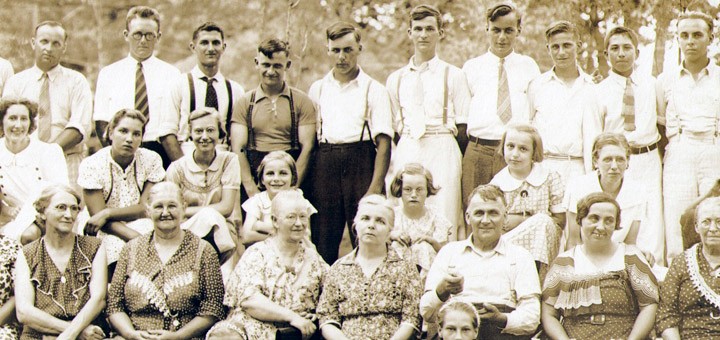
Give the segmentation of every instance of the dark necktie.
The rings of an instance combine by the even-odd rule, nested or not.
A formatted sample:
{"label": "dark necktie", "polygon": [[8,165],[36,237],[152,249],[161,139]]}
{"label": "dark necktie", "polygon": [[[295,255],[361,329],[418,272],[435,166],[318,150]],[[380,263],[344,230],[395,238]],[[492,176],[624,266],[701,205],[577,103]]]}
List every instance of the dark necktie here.
{"label": "dark necktie", "polygon": [[214,89],[213,84],[216,80],[217,79],[212,78],[204,77],[200,78],[207,83],[207,88],[205,100],[205,107],[212,107],[216,109],[217,111],[218,107],[218,102],[216,90]]}
{"label": "dark necktie", "polygon": [[149,109],[148,102],[147,91],[144,73],[142,64],[138,62],[136,70],[135,95],[135,108],[142,113],[145,117],[149,117]]}

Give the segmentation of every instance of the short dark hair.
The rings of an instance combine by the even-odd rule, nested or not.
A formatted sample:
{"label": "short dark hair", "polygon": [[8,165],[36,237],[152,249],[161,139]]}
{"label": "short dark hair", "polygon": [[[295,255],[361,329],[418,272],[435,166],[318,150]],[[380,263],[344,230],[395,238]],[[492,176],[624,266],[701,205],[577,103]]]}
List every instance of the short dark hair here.
{"label": "short dark hair", "polygon": [[113,144],[109,137],[111,132],[123,118],[129,118],[139,120],[142,124],[142,133],[144,134],[145,130],[148,120],[141,112],[135,109],[122,109],[116,112],[111,120],[108,124],[106,128],[103,136],[105,140],[108,144]]}
{"label": "short dark hair", "polygon": [[515,13],[517,17],[517,27],[521,26],[522,17],[515,5],[509,2],[501,2],[487,9],[486,14],[486,21],[488,28],[490,23],[491,22],[495,22],[499,18],[510,14]]}
{"label": "short dark hair", "polygon": [[631,41],[633,45],[637,50],[638,46],[638,36],[636,32],[624,26],[617,26],[608,31],[604,39],[604,47],[607,52],[609,44],[610,38],[616,35],[624,35],[628,36]]}
{"label": "short dark hair", "polygon": [[204,31],[206,32],[210,32],[215,31],[220,33],[222,41],[223,39],[224,41],[224,32],[222,28],[220,26],[213,22],[205,22],[194,30],[192,38],[193,42],[194,40],[195,42],[198,37],[199,33]]}
{"label": "short dark hair", "polygon": [[361,43],[361,37],[359,31],[356,26],[348,22],[340,21],[335,23],[328,27],[326,31],[326,35],[327,39],[333,41],[338,39],[348,34],[353,34],[354,37],[357,43]]}
{"label": "short dark hair", "polygon": [[271,38],[263,41],[259,44],[258,48],[258,52],[264,55],[269,58],[272,58],[273,54],[283,52],[289,57],[289,47],[288,43],[280,39],[276,38]]}
{"label": "short dark hair", "polygon": [[412,28],[412,21],[421,20],[427,17],[434,17],[436,21],[438,29],[442,29],[443,25],[442,15],[438,9],[434,6],[424,4],[414,7],[410,13],[410,22],[409,24]]}
{"label": "short dark hair", "polygon": [[615,230],[620,229],[620,220],[621,210],[620,206],[616,200],[610,195],[604,192],[596,192],[587,195],[579,200],[577,204],[577,208],[576,221],[578,225],[582,226],[582,219],[588,216],[590,208],[595,204],[600,203],[610,203],[615,206],[616,210],[616,221]]}
{"label": "short dark hair", "polygon": [[579,40],[579,32],[577,28],[574,24],[570,22],[565,20],[563,20],[554,22],[546,29],[545,33],[546,41],[549,42],[550,38],[558,34],[565,33],[571,33],[576,40]]}
{"label": "short dark hair", "polygon": [[219,140],[225,139],[226,133],[225,128],[219,113],[215,108],[211,107],[202,107],[193,111],[189,114],[187,122],[189,128],[192,132],[192,122],[198,119],[202,118],[206,116],[211,116],[217,121],[219,136]]}
{"label": "short dark hair", "polygon": [[44,26],[53,27],[58,27],[62,29],[64,35],[64,39],[66,42],[68,38],[68,34],[65,28],[60,22],[47,20],[49,21],[43,21],[36,25],[34,31],[36,36],[39,28]]}
{"label": "short dark hair", "polygon": [[678,17],[677,22],[678,26],[682,20],[689,19],[699,19],[703,21],[707,24],[708,28],[708,34],[712,34],[714,27],[714,23],[713,18],[709,15],[705,13],[698,11],[689,11],[687,12],[682,12]]}
{"label": "short dark hair", "polygon": [[390,191],[393,197],[402,197],[403,175],[420,175],[425,177],[426,181],[427,197],[434,195],[441,189],[434,185],[432,173],[420,164],[418,163],[409,163],[397,172],[392,182],[391,181]]}
{"label": "short dark hair", "polygon": [[484,201],[499,201],[504,205],[502,206],[507,206],[506,200],[503,191],[497,186],[493,184],[487,184],[483,185],[480,185],[474,189],[471,193],[467,198],[468,204],[476,195]]}
{"label": "short dark hair", "polygon": [[28,110],[29,120],[30,126],[29,124],[28,134],[31,134],[36,128],[36,124],[35,119],[38,114],[38,105],[34,102],[28,99],[22,98],[18,98],[4,97],[0,102],[0,132],[4,131],[3,120],[6,114],[8,109],[12,106],[17,105],[25,106]]}
{"label": "short dark hair", "polygon": [[158,32],[160,32],[160,16],[159,12],[155,9],[147,6],[133,6],[128,12],[126,18],[126,30],[129,30],[129,25],[132,20],[136,18],[150,19],[154,20],[157,24],[158,28]]}

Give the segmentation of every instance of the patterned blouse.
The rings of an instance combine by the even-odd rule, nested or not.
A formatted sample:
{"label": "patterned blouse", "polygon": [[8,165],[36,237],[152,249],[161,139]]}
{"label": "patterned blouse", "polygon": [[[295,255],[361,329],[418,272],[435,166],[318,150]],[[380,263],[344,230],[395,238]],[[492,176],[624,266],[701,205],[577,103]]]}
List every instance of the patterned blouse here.
{"label": "patterned blouse", "polygon": [[531,215],[539,213],[549,214],[554,213],[561,213],[565,211],[562,202],[565,189],[560,176],[557,172],[548,170],[542,167],[541,163],[534,163],[531,171],[527,178],[520,180],[514,178],[506,167],[496,174],[490,183],[499,186],[504,193],[507,204],[507,213],[518,213],[527,212]]}
{"label": "patterned blouse", "polygon": [[395,215],[394,230],[405,232],[411,237],[411,245],[409,249],[394,241],[392,247],[405,254],[404,258],[418,265],[422,268],[422,276],[424,277],[429,269],[437,253],[433,247],[427,242],[417,242],[421,236],[429,236],[441,243],[447,242],[453,226],[449,220],[434,206],[430,205],[426,205],[426,214],[418,219],[412,219],[406,216],[403,212],[403,207],[399,206],[395,208]]}
{"label": "patterned blouse", "polygon": [[201,169],[193,159],[192,153],[186,155],[172,163],[167,170],[167,180],[178,184],[182,190],[185,201],[189,206],[205,206],[218,201],[221,196],[221,191],[225,189],[239,190],[240,184],[240,170],[239,161],[237,155],[231,152],[223,151],[217,151],[215,159],[207,169]]}
{"label": "patterned blouse", "polygon": [[713,271],[702,253],[702,244],[697,244],[674,259],[666,276],[660,287],[660,306],[657,313],[656,326],[658,335],[668,328],[678,328],[682,339],[708,339],[720,337],[720,279],[717,269]]}
{"label": "patterned blouse", "polygon": [[174,331],[181,328],[197,316],[207,316],[223,320],[224,310],[222,304],[224,289],[217,255],[211,246],[190,232],[185,232],[182,242],[177,251],[163,265],[155,248],[153,240],[154,232],[132,239],[122,250],[109,290],[107,308],[107,314],[126,313],[130,318],[135,329],[140,330],[161,329]]}
{"label": "patterned blouse", "polygon": [[230,315],[227,322],[231,324],[229,327],[249,339],[266,339],[275,338],[276,327],[287,327],[288,323],[269,323],[260,321],[246,314],[241,307],[242,302],[255,294],[261,294],[282,307],[288,308],[297,313],[305,312],[314,315],[319,300],[322,282],[329,268],[322,258],[308,241],[304,241],[296,254],[292,265],[288,267],[281,262],[278,249],[273,237],[252,245],[244,254],[242,258],[232,273],[228,283],[229,288],[226,293],[224,304],[231,308]]}
{"label": "patterned blouse", "polygon": [[[20,245],[15,241],[0,234],[0,306],[4,305],[10,298],[14,296],[14,286],[15,264]],[[19,325],[14,322],[0,326],[0,339],[18,339],[18,333]]]}
{"label": "patterned blouse", "polygon": [[386,259],[369,278],[365,276],[359,264],[355,263],[357,249],[332,265],[324,283],[317,312],[319,317],[320,327],[326,324],[335,324],[349,339],[390,339],[402,324],[409,324],[418,331],[420,328],[419,305],[422,289],[417,269],[414,264],[399,258],[396,252],[389,250]]}
{"label": "patterned blouse", "polygon": [[[46,249],[44,237],[23,247],[23,253],[27,260],[30,273],[30,280],[35,288],[35,307],[61,320],[69,321],[73,319],[90,298],[90,291],[89,286],[92,274],[91,270],[93,261],[101,244],[100,240],[94,237],[77,235],[75,239],[75,244],[65,271],[61,274]],[[21,339],[39,339],[43,337],[42,333],[30,327],[24,327]]]}

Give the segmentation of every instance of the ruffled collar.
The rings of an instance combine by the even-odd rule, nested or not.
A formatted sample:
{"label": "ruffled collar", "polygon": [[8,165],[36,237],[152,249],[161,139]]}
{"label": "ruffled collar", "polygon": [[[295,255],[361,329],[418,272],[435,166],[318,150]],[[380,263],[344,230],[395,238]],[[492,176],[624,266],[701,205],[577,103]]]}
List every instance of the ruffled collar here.
{"label": "ruffled collar", "polygon": [[542,186],[546,181],[549,175],[549,171],[543,167],[540,163],[533,163],[532,169],[529,175],[523,180],[517,179],[510,174],[508,167],[503,168],[493,179],[491,183],[498,186],[502,191],[507,192],[514,191],[521,187],[524,182],[526,182],[534,187]]}
{"label": "ruffled collar", "polygon": [[[697,243],[684,253],[685,258],[690,279],[695,289],[700,293],[702,297],[716,308],[720,310],[720,295],[712,289],[712,287],[707,283],[703,274],[700,268],[700,258],[703,257],[702,252],[702,249]],[[702,258],[703,263],[706,259]]]}

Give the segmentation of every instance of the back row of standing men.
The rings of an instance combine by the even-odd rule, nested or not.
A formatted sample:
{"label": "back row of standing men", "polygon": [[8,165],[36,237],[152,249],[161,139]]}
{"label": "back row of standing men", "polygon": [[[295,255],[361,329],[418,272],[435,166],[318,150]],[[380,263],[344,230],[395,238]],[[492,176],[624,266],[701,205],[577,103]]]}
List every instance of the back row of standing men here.
{"label": "back row of standing men", "polygon": [[[357,64],[363,49],[359,29],[343,21],[330,26],[326,33],[332,70],[312,84],[307,94],[285,83],[285,73],[291,65],[287,43],[272,38],[261,43],[254,62],[262,80],[258,88],[248,91],[219,73],[219,63],[226,47],[223,30],[214,23],[203,23],[194,33],[190,45],[198,64],[187,74],[152,55],[161,36],[160,15],[155,9],[137,5],[128,12],[124,36],[129,48],[129,56],[103,68],[98,75],[94,103],[88,82],[82,74],[58,65],[66,49],[67,32],[58,22],[39,23],[32,41],[36,65],[7,79],[2,96],[26,97],[40,103],[37,138],[59,144],[66,154],[71,182],[75,183],[84,143],[94,125],[100,137],[115,112],[125,108],[137,108],[149,118],[141,145],[161,154],[165,167],[189,151],[187,117],[196,107],[215,107],[226,120],[230,147],[239,155],[244,192],[251,196],[258,193],[255,170],[263,156],[273,150],[287,150],[297,159],[299,182],[320,214],[313,216],[312,240],[328,263],[334,263],[345,224],[351,225],[361,196],[383,192],[394,137],[392,168],[398,169],[408,162],[419,162],[429,169],[442,190],[431,198],[458,228],[456,238],[467,237],[461,215],[463,199],[478,185],[487,183],[506,165],[498,150],[503,130],[510,122],[530,122],[541,132],[545,154],[544,166],[568,179],[591,171],[591,145],[600,132],[623,133],[633,147],[627,176],[642,182],[648,202],[648,221],[641,230],[655,259],[671,258],[682,251],[679,217],[685,208],[720,177],[720,69],[707,57],[707,48],[713,38],[713,18],[698,12],[683,13],[678,22],[678,40],[684,59],[680,68],[665,71],[658,79],[633,72],[638,50],[637,34],[621,27],[609,31],[604,48],[613,70],[608,77],[597,85],[575,62],[580,44],[578,31],[569,21],[554,22],[546,31],[547,48],[555,66],[543,75],[532,58],[514,52],[515,41],[521,31],[521,15],[511,3],[502,3],[486,10],[489,52],[467,61],[461,69],[440,60],[435,51],[444,34],[442,15],[432,6],[419,6],[412,11],[408,33],[415,50],[407,65],[389,75],[386,86],[369,77]],[[669,139],[663,167],[658,144],[663,134]],[[12,67],[2,59],[0,75],[12,74]]]}

